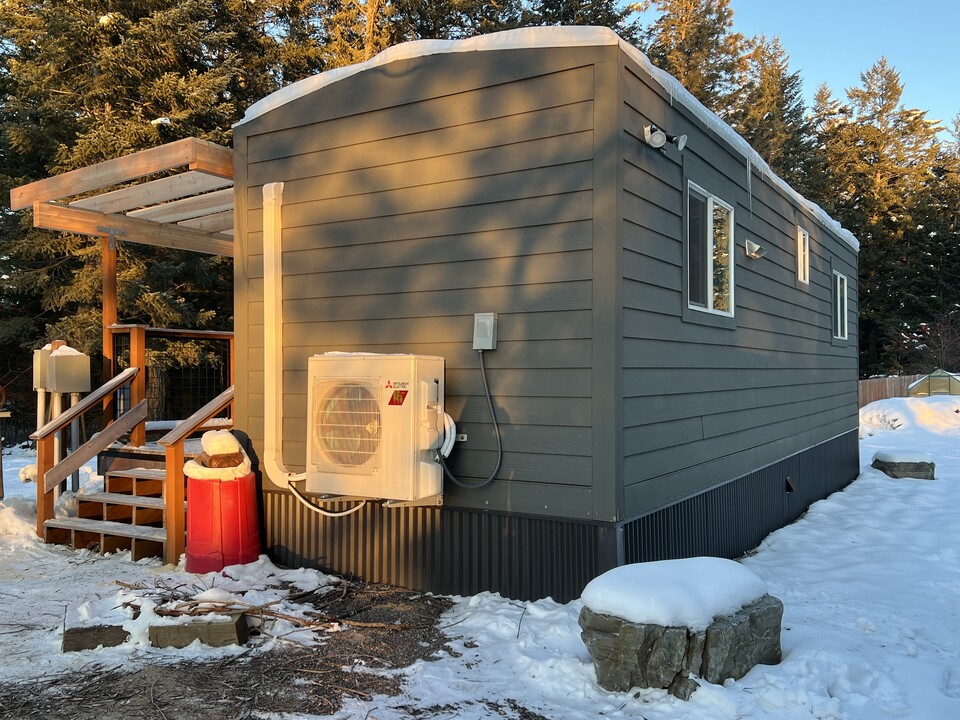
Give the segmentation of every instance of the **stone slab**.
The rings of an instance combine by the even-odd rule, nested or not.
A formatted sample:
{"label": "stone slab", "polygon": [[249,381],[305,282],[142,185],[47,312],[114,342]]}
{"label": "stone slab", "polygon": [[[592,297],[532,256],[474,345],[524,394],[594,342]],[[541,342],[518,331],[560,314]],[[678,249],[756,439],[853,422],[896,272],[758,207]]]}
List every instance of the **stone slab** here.
{"label": "stone slab", "polygon": [[931,480],[935,480],[935,463],[922,461],[913,462],[901,461],[887,461],[875,457],[872,463],[872,467],[879,470],[890,477],[898,479],[909,478]]}
{"label": "stone slab", "polygon": [[246,643],[249,636],[245,613],[239,613],[230,619],[218,620],[201,619],[201,620],[173,625],[153,625],[149,627],[150,643],[156,647],[184,648],[199,639],[202,643],[211,647],[220,647],[233,644],[242,645]]}
{"label": "stone slab", "polygon": [[85,650],[95,649],[100,646],[105,647],[113,647],[121,645],[129,639],[129,632],[118,625],[83,625],[85,626],[67,627],[63,633],[61,649],[63,653]]}

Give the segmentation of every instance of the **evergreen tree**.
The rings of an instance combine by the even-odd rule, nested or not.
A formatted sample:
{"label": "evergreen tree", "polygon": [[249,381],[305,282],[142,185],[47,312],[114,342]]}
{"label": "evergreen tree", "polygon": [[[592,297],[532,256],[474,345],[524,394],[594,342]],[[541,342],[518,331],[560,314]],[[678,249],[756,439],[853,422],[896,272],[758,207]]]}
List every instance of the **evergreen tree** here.
{"label": "evergreen tree", "polygon": [[673,76],[704,105],[726,120],[738,104],[749,43],[742,34],[733,31],[733,13],[728,0],[645,0],[631,7],[643,13],[655,8],[658,15],[654,22],[642,32],[640,47],[653,63]]}
{"label": "evergreen tree", "polygon": [[270,39],[265,45],[266,60],[274,77],[276,86],[280,87],[325,70],[326,49],[329,40],[324,21],[327,4],[322,0],[286,0],[282,2],[269,2],[264,5],[259,30],[260,34]]}
{"label": "evergreen tree", "polygon": [[[814,145],[810,161],[810,171],[806,180],[806,188],[807,196],[831,214],[835,214],[839,199],[853,192],[852,188],[839,186],[840,178],[830,165],[831,158],[843,167],[852,160],[854,148],[844,146],[844,136],[849,133],[848,125],[852,112],[849,107],[841,103],[826,84],[821,84],[816,91],[810,119],[813,125]],[[839,157],[848,150],[848,155],[845,160]]]}
{"label": "evergreen tree", "polygon": [[329,69],[363,62],[393,44],[393,6],[380,0],[367,0],[363,4],[352,0],[334,0],[327,4],[325,14],[322,21],[327,33],[327,43],[323,50],[324,68]]}
{"label": "evergreen tree", "polygon": [[529,15],[524,25],[557,25],[602,26],[611,28],[630,44],[637,44],[639,37],[639,28],[635,20],[631,19],[637,8],[631,5],[624,6],[614,0],[536,0],[530,4]]}
{"label": "evergreen tree", "polygon": [[[954,124],[954,141],[941,147],[918,198],[914,213],[916,224],[914,231],[914,262],[910,268],[912,280],[908,297],[911,306],[916,308],[913,321],[925,325],[926,333],[924,349],[936,349],[936,366],[956,372],[960,371],[960,352],[953,351],[960,336],[956,331],[960,326],[960,191],[960,137],[957,132],[960,118]],[[929,371],[929,364],[921,370]]]}
{"label": "evergreen tree", "polygon": [[927,120],[923,111],[905,108],[901,103],[902,87],[898,73],[882,58],[860,77],[862,84],[847,91],[849,106],[834,103],[827,92],[818,94],[815,115],[820,126],[820,138],[827,183],[833,197],[824,203],[830,212],[861,240],[859,281],[861,372],[867,375],[883,372],[897,363],[891,339],[907,327],[931,319],[928,299],[920,289],[926,275],[924,226],[917,214],[931,188],[931,172],[939,150],[936,140],[937,124]]}
{"label": "evergreen tree", "polygon": [[757,38],[752,51],[747,57],[748,64],[743,91],[737,106],[730,114],[730,123],[767,162],[776,173],[800,192],[806,194],[808,180],[814,160],[814,145],[813,124],[807,116],[802,96],[802,81],[799,73],[788,71],[788,57],[777,38],[769,40],[762,36]]}
{"label": "evergreen tree", "polygon": [[[0,164],[4,205],[10,187],[192,135],[228,145],[231,127],[248,105],[276,88],[278,49],[286,40],[263,34],[264,17],[244,0],[167,0],[47,2],[40,0],[8,0],[0,5]],[[28,213],[0,213],[3,232],[0,243],[5,283],[0,289],[0,336],[30,348],[57,336],[94,355],[100,352],[101,278],[99,240],[35,230]],[[121,320],[163,327],[229,327],[232,319],[232,271],[229,259],[121,243],[119,253],[118,290]]]}
{"label": "evergreen tree", "polygon": [[435,2],[428,0],[395,0],[393,4],[394,12],[394,38],[398,41],[425,39],[458,39],[520,27],[524,8],[519,0],[442,0]]}
{"label": "evergreen tree", "polygon": [[[73,169],[189,135],[228,144],[231,124],[240,118],[244,107],[274,88],[262,59],[263,41],[244,2],[209,3],[198,0],[113,3],[110,12],[99,2],[53,3],[24,0],[3,5],[0,16],[11,86],[4,100],[3,133],[13,153],[5,162],[12,181],[21,182]],[[230,320],[229,262],[221,258],[188,256],[173,251],[122,244],[119,283],[121,315],[127,321],[190,326]],[[22,226],[21,232],[6,236],[6,254],[20,262],[13,281],[21,291],[31,287],[40,294],[46,322],[79,346],[90,349],[96,335],[86,335],[98,322],[100,295],[99,241],[43,232]],[[209,278],[215,278],[223,291],[212,295]],[[243,56],[253,58],[253,65],[241,66]]]}

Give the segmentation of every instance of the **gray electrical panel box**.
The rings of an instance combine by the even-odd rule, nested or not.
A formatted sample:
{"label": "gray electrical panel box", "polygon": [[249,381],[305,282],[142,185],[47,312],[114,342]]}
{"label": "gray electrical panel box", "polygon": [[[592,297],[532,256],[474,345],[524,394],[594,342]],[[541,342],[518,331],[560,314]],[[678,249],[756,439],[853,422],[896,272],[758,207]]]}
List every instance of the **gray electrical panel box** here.
{"label": "gray electrical panel box", "polygon": [[34,350],[33,363],[33,390],[47,390],[47,364],[51,351],[49,348]]}
{"label": "gray electrical panel box", "polygon": [[473,350],[495,350],[497,346],[497,313],[476,313],[474,316],[474,323]]}
{"label": "gray electrical panel box", "polygon": [[44,389],[51,392],[64,393],[78,393],[90,391],[90,359],[87,355],[73,351],[69,353],[52,352],[48,350],[35,351],[34,362],[34,383],[35,389]]}
{"label": "gray electrical panel box", "polygon": [[52,392],[69,393],[90,392],[90,357],[84,354],[74,355],[60,355],[52,354],[47,363],[47,387]]}

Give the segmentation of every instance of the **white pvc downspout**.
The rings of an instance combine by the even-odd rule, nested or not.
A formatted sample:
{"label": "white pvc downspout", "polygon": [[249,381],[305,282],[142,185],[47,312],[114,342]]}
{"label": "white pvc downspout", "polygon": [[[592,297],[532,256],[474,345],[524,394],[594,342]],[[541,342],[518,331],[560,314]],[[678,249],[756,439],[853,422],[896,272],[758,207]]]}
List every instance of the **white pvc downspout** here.
{"label": "white pvc downspout", "polygon": [[283,182],[274,182],[263,185],[263,259],[264,299],[264,467],[267,478],[280,487],[289,488],[291,483],[304,481],[307,475],[291,473],[283,464],[281,457],[282,389],[282,354],[283,350],[281,241],[282,231],[281,215]]}

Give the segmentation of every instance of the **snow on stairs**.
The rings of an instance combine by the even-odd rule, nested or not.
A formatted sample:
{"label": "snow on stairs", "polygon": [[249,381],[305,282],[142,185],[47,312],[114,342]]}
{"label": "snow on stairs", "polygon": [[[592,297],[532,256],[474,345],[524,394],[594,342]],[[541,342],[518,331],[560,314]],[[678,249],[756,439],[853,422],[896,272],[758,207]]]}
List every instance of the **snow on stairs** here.
{"label": "snow on stairs", "polygon": [[151,556],[163,557],[166,538],[164,523],[165,504],[163,497],[165,474],[163,469],[138,467],[120,470],[108,470],[104,476],[104,492],[77,496],[78,504],[77,517],[55,518],[44,522],[46,542],[67,544],[77,549],[85,548],[96,549],[102,554],[119,550],[129,550],[134,561]]}

